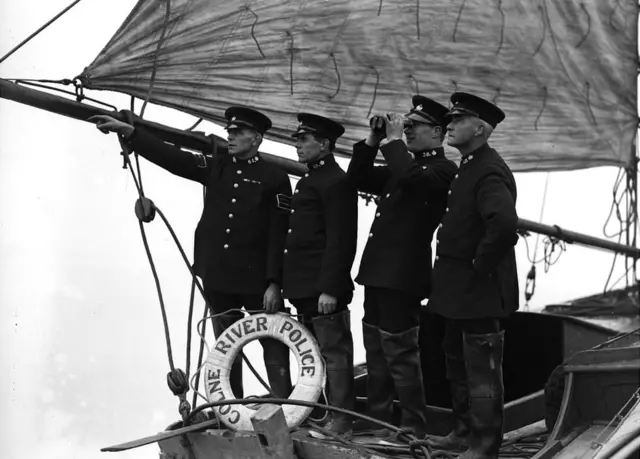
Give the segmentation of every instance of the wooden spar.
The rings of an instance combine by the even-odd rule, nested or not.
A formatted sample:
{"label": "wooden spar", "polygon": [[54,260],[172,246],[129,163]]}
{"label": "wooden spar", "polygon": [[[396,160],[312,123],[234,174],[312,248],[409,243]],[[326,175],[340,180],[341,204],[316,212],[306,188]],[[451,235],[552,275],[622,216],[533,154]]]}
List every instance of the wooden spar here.
{"label": "wooden spar", "polygon": [[528,231],[556,238],[567,242],[618,253],[637,259],[640,258],[640,248],[618,243],[604,239],[600,239],[595,237],[563,229],[558,226],[551,226],[523,219],[519,219],[518,228],[523,231]]}
{"label": "wooden spar", "polygon": [[[0,98],[6,99],[83,121],[94,115],[108,115],[125,120],[121,114],[71,100],[39,90],[35,90],[0,78]],[[527,220],[520,219],[518,225],[520,230],[533,232],[573,243],[623,254],[636,259],[640,258],[640,249],[635,247],[566,230],[556,226],[546,225]],[[136,117],[135,122],[166,142],[193,150],[209,153],[215,148],[226,148],[227,144],[226,140],[213,135],[206,136],[201,133],[185,131],[142,119]],[[267,153],[261,152],[263,158],[276,164],[291,175],[299,177],[307,172],[306,166],[295,161]]]}
{"label": "wooden spar", "polygon": [[[78,102],[39,90],[35,90],[0,78],[0,98],[20,103],[51,112],[83,121],[94,115],[107,115],[126,121],[122,114],[87,104]],[[227,148],[227,141],[220,137],[212,135],[206,136],[202,133],[185,131],[139,118],[134,116],[135,123],[143,127],[157,137],[169,143],[185,148],[210,154],[214,148]],[[307,172],[307,167],[295,161],[262,152],[261,156],[280,166],[290,175],[301,176]]]}

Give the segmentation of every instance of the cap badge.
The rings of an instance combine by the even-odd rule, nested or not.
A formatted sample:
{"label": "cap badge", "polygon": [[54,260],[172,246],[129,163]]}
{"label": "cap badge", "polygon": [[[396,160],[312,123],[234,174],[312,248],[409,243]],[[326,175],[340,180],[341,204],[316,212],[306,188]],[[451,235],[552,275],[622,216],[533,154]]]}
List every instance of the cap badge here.
{"label": "cap badge", "polygon": [[423,111],[423,105],[421,104],[415,107],[415,109],[419,111]]}

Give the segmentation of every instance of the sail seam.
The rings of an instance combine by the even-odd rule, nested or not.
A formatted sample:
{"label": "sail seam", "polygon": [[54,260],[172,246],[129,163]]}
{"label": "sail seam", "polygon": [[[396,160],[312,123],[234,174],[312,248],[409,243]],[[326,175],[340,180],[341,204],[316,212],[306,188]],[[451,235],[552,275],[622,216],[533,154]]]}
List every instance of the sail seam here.
{"label": "sail seam", "polygon": [[584,3],[581,3],[581,7],[587,17],[587,30],[585,34],[576,46],[576,50],[578,48],[585,42],[591,31],[591,17]]}
{"label": "sail seam", "polygon": [[264,58],[266,57],[262,50],[258,41],[255,35],[255,27],[259,19],[258,15],[248,6],[246,8],[255,18],[255,20],[251,27],[251,34],[254,41],[262,57]]}

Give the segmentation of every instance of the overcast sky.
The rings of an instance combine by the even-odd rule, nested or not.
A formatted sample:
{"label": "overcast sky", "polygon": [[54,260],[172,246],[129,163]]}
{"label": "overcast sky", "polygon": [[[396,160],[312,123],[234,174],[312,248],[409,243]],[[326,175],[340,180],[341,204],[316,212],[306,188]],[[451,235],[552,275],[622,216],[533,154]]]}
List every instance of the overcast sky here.
{"label": "overcast sky", "polygon": [[[133,210],[136,193],[128,171],[122,169],[117,138],[100,134],[94,126],[0,99],[0,344],[2,377],[0,381],[1,444],[9,458],[105,458],[99,448],[154,433],[178,419],[177,400],[166,387],[167,358],[159,306]],[[134,6],[134,1],[105,2],[85,1],[0,66],[1,78],[71,78],[90,63]],[[599,169],[551,174],[543,222],[600,237],[610,204],[617,169]],[[537,293],[531,303],[533,308],[602,291],[613,255],[571,246],[547,275],[538,267]],[[162,282],[171,328],[176,365],[184,369],[187,312],[190,281],[180,257],[159,218],[146,227]],[[188,254],[192,253],[193,232],[201,211],[201,187],[143,163],[145,191],[169,218]],[[0,56],[67,5],[70,0],[22,0],[18,2],[0,2]],[[546,174],[518,174],[518,212],[524,219],[539,220]],[[158,108],[149,108],[145,117],[178,127],[188,127],[193,118]],[[359,287],[352,305],[355,341],[361,343],[360,327],[362,292]],[[529,265],[522,240],[517,247],[522,291]],[[157,457],[157,446],[149,446],[117,457],[148,459]],[[360,234],[368,233],[373,207],[360,206]],[[100,98],[127,108],[128,97],[99,93]],[[267,150],[291,156],[292,149],[268,143]],[[219,134],[224,131],[209,124],[202,129]],[[356,360],[363,360],[361,344],[356,351]],[[366,238],[359,238],[359,255]],[[201,315],[201,302],[197,302],[197,315]],[[622,273],[620,264],[615,279]]]}

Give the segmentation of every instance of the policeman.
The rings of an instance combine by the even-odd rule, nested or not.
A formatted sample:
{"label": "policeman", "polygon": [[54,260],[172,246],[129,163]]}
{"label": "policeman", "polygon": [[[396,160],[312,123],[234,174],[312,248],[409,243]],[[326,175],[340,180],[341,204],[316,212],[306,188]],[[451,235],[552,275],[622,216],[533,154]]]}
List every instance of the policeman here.
{"label": "policeman", "polygon": [[[214,314],[219,314],[232,309],[263,310],[274,312],[284,310],[281,293],[282,275],[282,256],[290,212],[283,202],[291,198],[291,186],[287,174],[275,165],[261,159],[258,152],[264,133],[273,125],[267,116],[249,107],[232,106],[226,110],[228,138],[228,152],[223,152],[214,158],[187,152],[166,144],[140,127],[135,127],[106,116],[91,117],[103,132],[113,131],[122,135],[133,149],[148,160],[176,175],[203,184],[207,190],[203,212],[195,232],[194,271],[203,279],[205,294]],[[289,351],[286,345],[272,339],[261,340],[268,377],[273,392],[280,397],[288,397],[292,389],[289,368]],[[237,359],[233,365],[231,376],[231,386],[236,397],[243,397],[241,360]],[[213,319],[214,331],[217,336],[243,315],[238,313],[228,313]]]}
{"label": "policeman", "polygon": [[[356,143],[353,148],[353,156],[347,174],[360,190],[378,195],[380,199],[362,258],[356,281],[365,286],[363,333],[368,372],[367,392],[369,415],[391,423],[394,389],[397,394],[401,408],[401,426],[412,428],[420,437],[426,433],[426,405],[418,341],[420,320],[421,300],[430,295],[431,245],[433,234],[445,210],[448,189],[457,169],[456,165],[445,157],[442,146],[448,109],[434,100],[415,95],[412,99],[413,108],[404,117],[396,114],[374,117],[371,122],[371,130],[366,140]],[[387,162],[387,166],[374,167],[374,160],[381,141],[385,137],[389,142],[380,148]],[[406,143],[402,140],[403,130],[406,136]]]}
{"label": "policeman", "polygon": [[[301,112],[297,117],[300,123],[294,135],[299,162],[308,165],[308,172],[298,181],[291,203],[290,229],[286,239],[284,266],[284,295],[295,307],[303,322],[315,334],[326,365],[329,401],[333,406],[353,410],[355,405],[353,362],[353,342],[351,332],[348,306],[352,299],[354,286],[350,274],[356,251],[358,202],[356,190],[349,183],[344,172],[337,163],[333,154],[336,140],[344,133],[344,127],[338,123],[322,116]],[[352,429],[352,418],[335,412],[325,428],[337,434],[349,434]]]}
{"label": "policeman", "polygon": [[443,348],[446,356],[447,374],[450,383],[455,422],[453,431],[447,436],[430,440],[435,448],[469,448],[460,457],[464,459],[479,458],[497,458],[502,439],[503,401],[502,363],[504,334],[499,321],[518,309],[518,286],[514,246],[517,242],[516,183],[510,170],[498,153],[487,142],[496,125],[505,118],[504,112],[493,104],[472,94],[457,92],[451,96],[452,108],[449,113],[453,118],[448,127],[448,143],[459,150],[462,156],[459,174],[452,184],[445,214],[437,234],[437,251],[433,274],[433,288],[428,306],[431,311],[445,317],[446,327]]}

